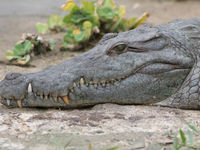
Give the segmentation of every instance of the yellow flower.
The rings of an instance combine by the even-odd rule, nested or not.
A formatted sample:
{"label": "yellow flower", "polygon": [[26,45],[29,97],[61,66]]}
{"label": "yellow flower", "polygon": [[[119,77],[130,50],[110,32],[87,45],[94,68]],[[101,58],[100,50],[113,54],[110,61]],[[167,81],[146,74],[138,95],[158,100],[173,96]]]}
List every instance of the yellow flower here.
{"label": "yellow flower", "polygon": [[121,18],[125,16],[125,6],[121,6],[120,9],[120,14],[119,14]]}
{"label": "yellow flower", "polygon": [[70,0],[65,3],[67,4],[63,4],[61,7],[62,10],[64,11],[68,10],[72,10],[75,5],[77,5],[72,1],[74,0]]}
{"label": "yellow flower", "polygon": [[118,16],[114,16],[114,19],[113,19],[115,22],[118,21]]}
{"label": "yellow flower", "polygon": [[75,29],[74,31],[73,29],[73,34],[77,35],[78,34],[82,33],[81,32],[79,29]]}

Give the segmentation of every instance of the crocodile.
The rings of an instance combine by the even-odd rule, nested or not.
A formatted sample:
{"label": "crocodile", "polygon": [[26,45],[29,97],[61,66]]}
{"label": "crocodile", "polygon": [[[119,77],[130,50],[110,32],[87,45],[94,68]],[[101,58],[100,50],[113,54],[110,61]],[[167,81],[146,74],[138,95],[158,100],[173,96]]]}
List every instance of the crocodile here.
{"label": "crocodile", "polygon": [[168,23],[156,26],[151,26],[146,24],[132,30],[118,33],[108,33],[100,40],[94,48],[78,56],[54,66],[50,66],[39,72],[22,74],[18,73],[8,73],[0,83],[0,103],[10,107],[21,107],[74,108],[93,106],[97,104],[106,103],[145,105],[158,105],[186,109],[200,109],[200,51],[200,18],[185,19],[178,19]]}

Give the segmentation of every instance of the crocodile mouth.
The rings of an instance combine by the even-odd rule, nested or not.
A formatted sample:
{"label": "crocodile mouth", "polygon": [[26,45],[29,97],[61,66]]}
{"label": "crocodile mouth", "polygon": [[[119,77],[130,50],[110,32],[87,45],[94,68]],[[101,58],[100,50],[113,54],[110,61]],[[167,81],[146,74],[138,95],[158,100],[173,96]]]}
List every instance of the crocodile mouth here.
{"label": "crocodile mouth", "polygon": [[157,75],[166,73],[174,71],[183,71],[191,69],[190,67],[187,67],[175,64],[165,63],[147,63],[143,65],[142,65],[134,70],[134,71],[126,75],[117,78],[97,81],[91,80],[86,80],[84,76],[81,77],[77,80],[73,82],[72,86],[71,86],[67,89],[67,93],[63,96],[55,96],[57,97],[52,96],[51,92],[47,95],[41,94],[37,92],[34,92],[32,87],[32,83],[28,83],[26,86],[26,93],[22,99],[18,100],[13,97],[12,96],[9,100],[0,95],[0,102],[5,105],[11,107],[15,106],[13,107],[19,106],[17,107],[30,106],[31,103],[34,106],[32,107],[37,106],[37,100],[39,104],[41,100],[42,102],[43,100],[43,106],[48,107],[52,106],[57,107],[71,107],[70,95],[73,95],[75,91],[73,91],[77,88],[81,89],[83,86],[86,87],[91,88],[91,87],[97,90],[100,88],[106,88],[109,84],[109,86],[113,86],[116,84],[120,83],[129,78],[137,74],[150,75]]}
{"label": "crocodile mouth", "polygon": [[151,75],[156,74],[160,74],[165,73],[176,70],[182,70],[191,69],[191,66],[177,64],[169,63],[152,63],[148,64],[149,63],[142,65],[142,66],[137,69],[136,69],[135,73],[147,74]]}

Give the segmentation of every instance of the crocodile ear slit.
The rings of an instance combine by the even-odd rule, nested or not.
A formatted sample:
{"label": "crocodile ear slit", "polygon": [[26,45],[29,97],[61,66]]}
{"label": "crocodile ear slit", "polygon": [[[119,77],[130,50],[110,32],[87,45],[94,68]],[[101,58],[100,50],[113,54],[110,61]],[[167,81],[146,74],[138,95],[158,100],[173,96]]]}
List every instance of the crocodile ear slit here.
{"label": "crocodile ear slit", "polygon": [[180,29],[183,34],[184,32],[184,36],[185,35],[189,38],[191,39],[198,40],[200,39],[200,27],[199,27],[195,25],[194,25],[190,24],[192,25],[187,25],[183,27]]}

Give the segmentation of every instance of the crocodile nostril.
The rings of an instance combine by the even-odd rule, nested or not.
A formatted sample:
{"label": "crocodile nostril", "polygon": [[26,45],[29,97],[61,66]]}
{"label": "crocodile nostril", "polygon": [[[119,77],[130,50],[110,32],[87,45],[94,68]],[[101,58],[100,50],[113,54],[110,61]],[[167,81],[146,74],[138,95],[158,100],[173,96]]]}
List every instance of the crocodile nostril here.
{"label": "crocodile nostril", "polygon": [[6,75],[5,78],[7,80],[13,80],[21,76],[23,74],[17,73],[10,73]]}

